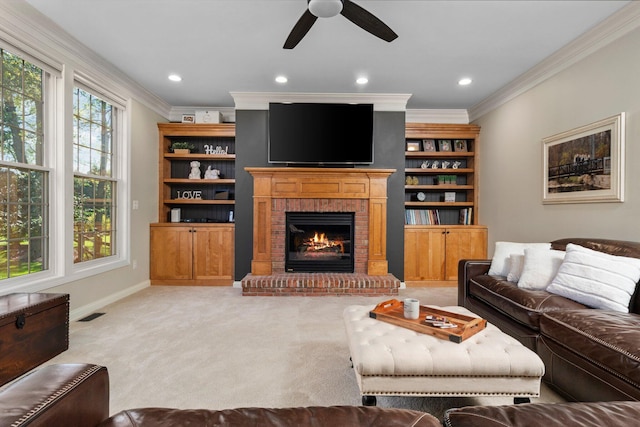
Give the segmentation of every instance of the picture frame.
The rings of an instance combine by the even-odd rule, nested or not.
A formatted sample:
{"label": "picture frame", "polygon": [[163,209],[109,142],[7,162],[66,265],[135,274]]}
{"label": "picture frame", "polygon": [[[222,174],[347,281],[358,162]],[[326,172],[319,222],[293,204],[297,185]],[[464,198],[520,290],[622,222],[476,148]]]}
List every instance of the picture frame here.
{"label": "picture frame", "polygon": [[195,122],[195,114],[182,114],[182,117],[181,122],[184,123],[194,124]]}
{"label": "picture frame", "polygon": [[624,202],[625,130],[625,112],[595,122],[542,139],[543,157],[543,204],[611,202]]}
{"label": "picture frame", "polygon": [[457,139],[459,140],[454,140],[453,147],[454,145],[454,151],[457,152],[468,152],[467,141],[462,139]]}
{"label": "picture frame", "polygon": [[438,151],[443,152],[451,152],[452,150],[452,144],[451,140],[438,140]]}
{"label": "picture frame", "polygon": [[423,151],[428,152],[434,152],[436,151],[436,147],[435,140],[433,139],[423,139],[422,141],[423,147]]}
{"label": "picture frame", "polygon": [[409,152],[421,151],[421,145],[419,141],[407,141],[406,144],[406,151]]}

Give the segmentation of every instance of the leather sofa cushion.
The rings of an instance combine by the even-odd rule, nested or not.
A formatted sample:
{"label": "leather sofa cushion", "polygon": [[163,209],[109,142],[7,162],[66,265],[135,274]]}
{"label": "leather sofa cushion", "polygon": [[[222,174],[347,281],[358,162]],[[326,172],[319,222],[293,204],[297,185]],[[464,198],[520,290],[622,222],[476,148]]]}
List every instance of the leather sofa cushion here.
{"label": "leather sofa cushion", "polygon": [[617,402],[581,403],[537,404],[524,404],[504,406],[474,406],[449,410],[444,415],[444,425],[448,427],[504,427],[508,426],[537,427],[579,427],[625,427],[636,425],[640,416],[640,402],[634,401],[621,401]]}
{"label": "leather sofa cushion", "polygon": [[480,275],[470,279],[468,289],[469,295],[483,301],[523,324],[535,330],[539,330],[539,318],[542,312],[557,310],[573,310],[587,308],[583,305],[568,299],[545,291],[521,289],[515,283],[507,281],[503,276]]}
{"label": "leather sofa cushion", "polygon": [[221,410],[217,411],[204,409],[186,410],[163,408],[146,408],[126,410],[119,413],[102,422],[98,427],[143,427],[148,426],[157,427],[168,426],[172,427],[185,426],[211,427],[215,426],[272,427],[338,426],[405,427],[411,426],[420,427],[441,427],[440,421],[431,415],[423,412],[403,409],[372,407],[344,406],[279,408],[245,408]]}
{"label": "leather sofa cushion", "polygon": [[636,387],[640,387],[640,355],[637,350],[640,342],[640,315],[589,309],[544,313],[540,320],[540,333],[584,358],[633,383]]}

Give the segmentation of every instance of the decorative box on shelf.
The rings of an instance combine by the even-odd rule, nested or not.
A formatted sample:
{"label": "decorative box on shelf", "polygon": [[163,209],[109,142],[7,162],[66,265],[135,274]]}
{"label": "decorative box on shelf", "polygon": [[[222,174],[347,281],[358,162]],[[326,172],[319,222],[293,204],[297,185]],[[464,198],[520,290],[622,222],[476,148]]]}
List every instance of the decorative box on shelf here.
{"label": "decorative box on shelf", "polygon": [[222,123],[222,115],[219,111],[207,110],[196,110],[195,115],[196,123],[201,124],[213,124]]}

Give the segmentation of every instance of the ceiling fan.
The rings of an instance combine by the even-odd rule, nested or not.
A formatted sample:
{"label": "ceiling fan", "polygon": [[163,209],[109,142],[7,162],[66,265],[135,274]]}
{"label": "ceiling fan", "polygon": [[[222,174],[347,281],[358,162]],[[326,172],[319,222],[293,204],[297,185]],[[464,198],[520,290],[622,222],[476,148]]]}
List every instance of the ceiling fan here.
{"label": "ceiling fan", "polygon": [[363,8],[349,0],[307,0],[308,7],[296,23],[289,35],[283,47],[285,49],[292,49],[299,43],[319,17],[327,18],[341,14],[352,22],[366,31],[388,42],[392,41],[398,37],[396,33],[379,19]]}

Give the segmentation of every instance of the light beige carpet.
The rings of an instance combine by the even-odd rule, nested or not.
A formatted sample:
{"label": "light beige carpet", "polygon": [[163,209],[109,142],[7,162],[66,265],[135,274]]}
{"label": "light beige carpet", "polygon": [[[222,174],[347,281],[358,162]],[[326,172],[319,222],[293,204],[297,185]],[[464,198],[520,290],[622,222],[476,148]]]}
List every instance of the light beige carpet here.
{"label": "light beige carpet", "polygon": [[[70,326],[70,348],[46,364],[87,362],[107,366],[110,374],[111,399],[110,410],[112,414],[127,408],[155,406],[159,407],[220,409],[252,406],[267,407],[289,407],[319,405],[361,405],[361,398],[351,366],[342,317],[343,308],[351,304],[374,305],[389,298],[355,296],[333,297],[241,297],[241,289],[229,287],[187,287],[153,286],[103,308],[104,315],[89,322],[73,322]],[[419,409],[440,417],[447,407],[479,404],[510,404],[511,398],[461,398],[379,397],[377,406]],[[455,305],[457,289],[453,288],[409,288],[400,290],[398,298],[415,297],[423,304]],[[540,401],[562,401],[559,397],[543,386]]]}

